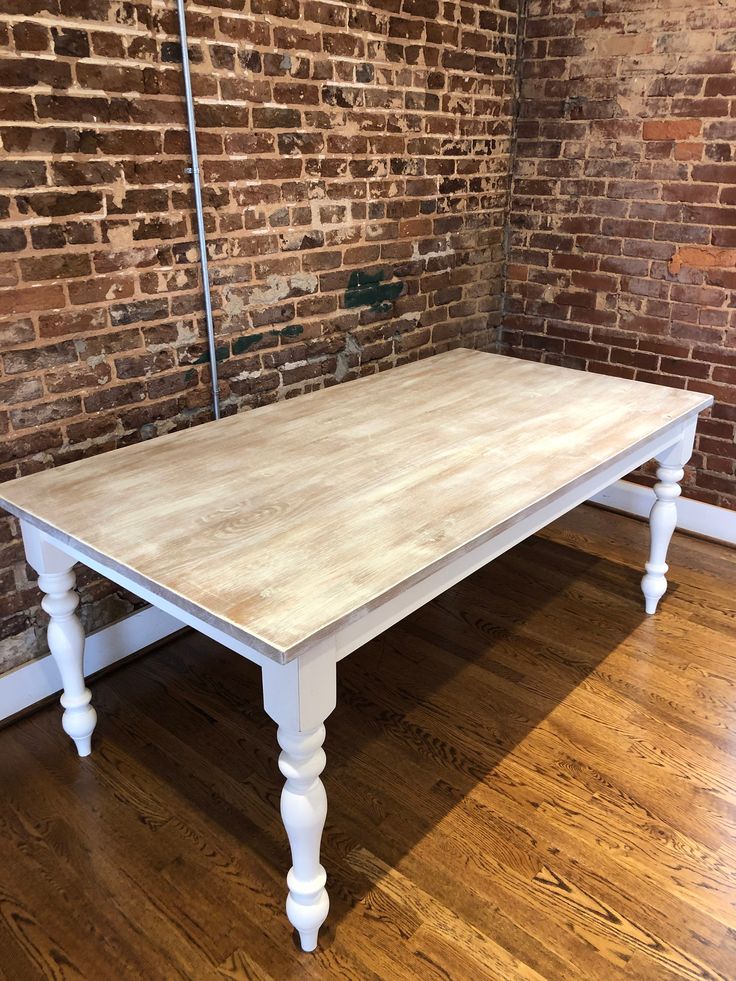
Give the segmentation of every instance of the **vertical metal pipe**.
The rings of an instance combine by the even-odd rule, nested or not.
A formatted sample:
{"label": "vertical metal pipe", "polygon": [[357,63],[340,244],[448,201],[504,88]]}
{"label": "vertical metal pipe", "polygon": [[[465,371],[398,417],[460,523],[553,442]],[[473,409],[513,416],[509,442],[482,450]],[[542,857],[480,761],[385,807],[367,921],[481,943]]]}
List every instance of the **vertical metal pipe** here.
{"label": "vertical metal pipe", "polygon": [[198,151],[190,70],[184,0],[177,0],[177,6],[181,47],[186,107],[191,154],[196,217],[199,246],[208,338],[214,414],[215,419],[220,419],[220,414],[216,350],[208,265],[206,236],[204,224]]}

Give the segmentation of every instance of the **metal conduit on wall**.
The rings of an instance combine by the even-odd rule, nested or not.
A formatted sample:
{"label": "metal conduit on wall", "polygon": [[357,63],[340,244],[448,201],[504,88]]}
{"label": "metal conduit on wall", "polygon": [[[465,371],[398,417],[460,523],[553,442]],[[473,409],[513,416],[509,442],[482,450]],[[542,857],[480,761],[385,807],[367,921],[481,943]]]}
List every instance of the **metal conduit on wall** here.
{"label": "metal conduit on wall", "polygon": [[195,207],[207,330],[210,364],[214,418],[219,420],[220,414],[216,349],[208,264],[206,235],[204,226],[200,171],[188,48],[188,40],[184,0],[177,0],[177,4],[187,118],[192,166],[191,168],[195,201]]}

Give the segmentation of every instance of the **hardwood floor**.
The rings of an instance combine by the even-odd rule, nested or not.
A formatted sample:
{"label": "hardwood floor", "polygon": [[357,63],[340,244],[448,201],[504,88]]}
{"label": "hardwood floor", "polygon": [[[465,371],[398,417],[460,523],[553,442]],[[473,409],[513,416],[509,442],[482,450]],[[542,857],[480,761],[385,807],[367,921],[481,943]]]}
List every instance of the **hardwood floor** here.
{"label": "hardwood floor", "polygon": [[259,672],[254,666],[192,633],[95,681],[93,698],[100,716],[92,756],[80,761],[60,727],[59,708],[49,706],[0,732],[0,974],[11,981],[37,978],[140,979],[512,979],[736,978],[736,552],[678,535],[671,548],[670,589],[655,618],[645,618],[639,584],[645,554],[646,525],[584,506],[434,601],[340,664],[338,707],[326,724],[328,819],[323,852],[333,906],[316,955],[300,954],[283,912],[288,851],[277,813],[280,787],[274,726],[262,711]]}

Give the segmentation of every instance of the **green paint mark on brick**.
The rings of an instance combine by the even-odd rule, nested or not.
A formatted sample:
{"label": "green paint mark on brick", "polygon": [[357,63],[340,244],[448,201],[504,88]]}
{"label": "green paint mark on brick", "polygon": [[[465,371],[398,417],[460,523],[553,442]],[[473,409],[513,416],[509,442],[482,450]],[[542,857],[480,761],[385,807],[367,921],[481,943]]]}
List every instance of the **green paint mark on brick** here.
{"label": "green paint mark on brick", "polygon": [[353,308],[361,306],[368,306],[375,311],[388,312],[396,298],[403,292],[404,285],[401,281],[384,283],[385,270],[378,270],[373,272],[369,270],[358,270],[351,273],[345,295],[345,304],[347,308]]}
{"label": "green paint mark on brick", "polygon": [[[263,339],[265,333],[256,333],[239,337],[232,341],[232,355],[238,355],[243,354]],[[302,325],[289,325],[281,329],[269,331],[270,336],[281,337],[294,337],[302,334],[304,329]],[[216,348],[216,361],[220,362],[226,359],[229,353],[229,346],[225,344]],[[209,351],[205,351],[193,364],[206,364],[210,362]],[[185,379],[188,383],[195,376],[196,372],[192,367],[185,375]]]}
{"label": "green paint mark on brick", "polygon": [[[223,361],[228,355],[229,350],[228,345],[223,345],[216,348],[215,354],[216,362]],[[198,358],[192,363],[197,364],[208,364],[210,361],[209,349]]]}
{"label": "green paint mark on brick", "polygon": [[244,353],[252,346],[264,338],[262,333],[257,333],[255,334],[242,336],[234,340],[232,344],[232,350],[235,355]]}
{"label": "green paint mark on brick", "polygon": [[[216,362],[220,362],[227,358],[229,351],[229,346],[226,344],[216,347],[215,354]],[[193,362],[194,365],[210,364],[210,355],[208,349]],[[195,368],[190,368],[185,374],[185,383],[191,382],[197,373]]]}

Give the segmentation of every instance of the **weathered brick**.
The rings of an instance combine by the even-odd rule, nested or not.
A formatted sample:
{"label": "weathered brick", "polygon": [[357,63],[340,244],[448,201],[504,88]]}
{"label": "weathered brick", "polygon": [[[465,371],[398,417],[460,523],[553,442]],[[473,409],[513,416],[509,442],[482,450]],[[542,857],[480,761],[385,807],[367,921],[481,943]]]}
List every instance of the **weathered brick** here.
{"label": "weathered brick", "polygon": [[26,343],[32,342],[35,338],[35,330],[33,320],[25,318],[20,319],[0,320],[0,347],[6,349]]}
{"label": "weathered brick", "polygon": [[24,21],[13,25],[13,36],[16,52],[45,52],[49,49],[50,36],[47,26],[29,21]]}
{"label": "weathered brick", "polygon": [[255,128],[271,128],[290,129],[299,128],[301,124],[301,114],[298,110],[282,108],[262,108],[258,107],[253,109],[253,124]]}
{"label": "weathered brick", "polygon": [[65,254],[26,259],[20,260],[20,268],[23,279],[30,283],[52,279],[71,278],[89,275],[91,271],[91,261],[89,256],[85,254]]}
{"label": "weathered brick", "polygon": [[[728,115],[701,119],[701,110],[723,110],[734,53],[677,48],[677,70],[658,80],[657,4],[643,13],[653,29],[629,30],[626,10],[598,17],[571,12],[571,3],[530,5],[508,256],[503,239],[511,166],[516,4],[474,0],[454,6],[439,0],[379,0],[367,5],[307,0],[219,0],[214,8],[192,8],[188,14],[206,202],[205,210],[225,412],[291,396],[460,345],[494,346],[506,258],[505,332],[514,353],[617,374],[656,373],[660,357],[696,364],[689,330],[723,333],[736,326],[725,295],[732,274],[728,218],[736,131]],[[4,175],[0,329],[19,386],[0,421],[0,445],[13,443],[1,475],[36,469],[209,418],[209,382],[175,11],[134,6],[111,21],[109,5],[93,0],[31,0],[47,7],[37,25],[28,6],[10,18],[14,42],[0,76],[19,83],[0,95]],[[713,307],[668,297],[674,286],[700,290]],[[13,422],[45,432],[42,443],[14,440]],[[401,289],[389,302],[366,279],[385,269],[384,283]],[[717,440],[733,435],[736,415],[713,418],[728,428]],[[347,306],[349,289],[368,302]],[[668,19],[667,35],[688,36]],[[38,82],[19,73],[37,65]],[[729,392],[727,377],[708,382]],[[707,259],[686,249],[710,248]],[[710,332],[707,347],[721,350]]]}
{"label": "weathered brick", "polygon": [[81,414],[82,410],[81,398],[76,397],[48,401],[32,406],[15,409],[10,412],[10,422],[15,431],[32,427],[36,427]]}
{"label": "weathered brick", "polygon": [[39,316],[39,336],[43,338],[56,337],[75,334],[93,333],[107,325],[107,308],[99,308],[95,310],[59,311],[54,314]]}
{"label": "weathered brick", "polygon": [[146,396],[146,390],[142,382],[132,382],[122,385],[107,387],[88,395],[84,399],[84,410],[88,413],[93,413],[143,400]]}
{"label": "weathered brick", "polygon": [[112,326],[117,327],[140,322],[147,322],[153,320],[163,319],[168,316],[169,310],[168,299],[159,299],[141,300],[111,305],[109,312]]}
{"label": "weathered brick", "polygon": [[41,397],[43,393],[43,387],[39,379],[35,378],[22,378],[4,382],[0,382],[0,404],[7,405],[18,403],[33,401]]}
{"label": "weathered brick", "polygon": [[269,25],[263,21],[243,18],[221,17],[219,21],[220,30],[225,37],[238,41],[244,41],[254,45],[268,46],[271,39]]}
{"label": "weathered brick", "polygon": [[115,373],[119,379],[136,378],[143,378],[173,368],[176,362],[174,352],[164,350],[153,353],[141,355],[131,355],[115,358]]}
{"label": "weathered brick", "polygon": [[74,193],[55,192],[40,193],[19,198],[19,207],[23,210],[41,217],[56,217],[68,215],[91,214],[99,213],[103,206],[103,197],[99,191],[83,191]]}
{"label": "weathered brick", "polygon": [[26,245],[26,234],[24,229],[20,228],[7,228],[5,229],[0,229],[0,252],[15,252],[22,251]]}
{"label": "weathered brick", "polygon": [[[727,41],[729,22],[717,4],[707,10],[709,33],[690,30],[689,18],[673,19],[663,3],[651,3],[646,9],[615,1],[605,13],[590,10],[571,27],[566,16],[571,4],[531,3],[522,63],[517,152],[509,220],[510,237],[502,336],[508,339],[510,353],[591,370],[714,392],[714,416],[736,401],[735,379],[725,374],[711,383],[712,364],[728,347],[727,332],[736,322],[729,309],[736,284],[736,126],[729,118],[736,56],[719,50]],[[736,412],[728,419],[729,450],[718,456],[718,481],[708,472],[697,446],[689,495],[735,508],[734,444]],[[677,72],[665,71],[659,52],[677,53]],[[690,355],[693,343],[709,344],[707,356]],[[582,342],[574,331],[591,332]]]}
{"label": "weathered brick", "polygon": [[34,161],[13,161],[5,160],[0,162],[0,188],[9,188],[20,189],[41,186],[47,184],[47,175],[45,163]]}
{"label": "weathered brick", "polygon": [[53,27],[52,31],[54,51],[57,55],[75,58],[84,58],[90,55],[89,34],[85,31],[73,28],[59,28]]}
{"label": "weathered brick", "polygon": [[0,465],[16,460],[27,460],[39,454],[53,450],[57,450],[62,446],[63,438],[60,430],[40,429],[36,431],[0,442]]}
{"label": "weathered brick", "polygon": [[66,64],[48,59],[18,57],[12,58],[0,59],[0,87],[11,89],[20,89],[43,85],[58,89],[66,89],[71,83],[71,68]]}

